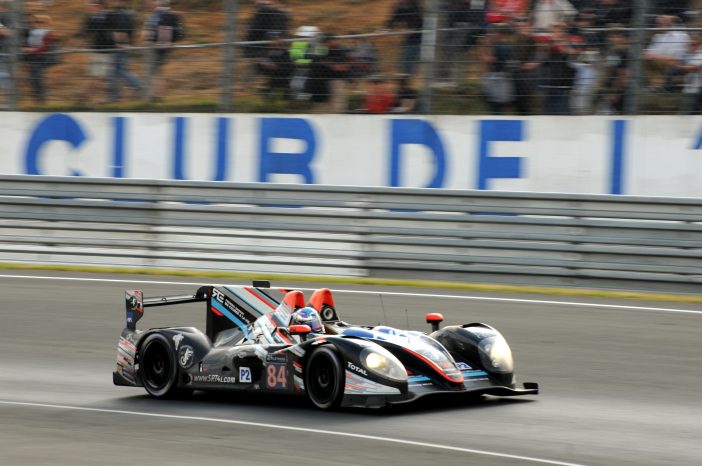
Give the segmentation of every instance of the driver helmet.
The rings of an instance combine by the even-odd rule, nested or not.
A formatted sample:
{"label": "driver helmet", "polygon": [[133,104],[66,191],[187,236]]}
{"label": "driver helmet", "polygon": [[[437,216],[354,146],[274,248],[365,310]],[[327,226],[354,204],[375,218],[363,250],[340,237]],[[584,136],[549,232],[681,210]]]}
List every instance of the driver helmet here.
{"label": "driver helmet", "polygon": [[324,333],[324,327],[319,313],[313,307],[304,307],[293,313],[291,320],[291,325],[308,325],[313,333]]}

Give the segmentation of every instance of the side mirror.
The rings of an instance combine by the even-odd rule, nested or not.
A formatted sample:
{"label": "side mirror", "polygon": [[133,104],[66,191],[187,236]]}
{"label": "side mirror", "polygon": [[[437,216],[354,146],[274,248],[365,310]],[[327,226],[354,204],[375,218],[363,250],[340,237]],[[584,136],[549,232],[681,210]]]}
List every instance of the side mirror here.
{"label": "side mirror", "polygon": [[307,325],[291,325],[287,328],[288,332],[292,335],[301,335],[303,340],[305,340],[307,335],[311,332],[311,328]]}
{"label": "side mirror", "polygon": [[439,313],[429,313],[425,315],[426,321],[426,322],[431,325],[432,331],[433,332],[439,330],[440,326],[440,324],[444,319],[443,315]]}

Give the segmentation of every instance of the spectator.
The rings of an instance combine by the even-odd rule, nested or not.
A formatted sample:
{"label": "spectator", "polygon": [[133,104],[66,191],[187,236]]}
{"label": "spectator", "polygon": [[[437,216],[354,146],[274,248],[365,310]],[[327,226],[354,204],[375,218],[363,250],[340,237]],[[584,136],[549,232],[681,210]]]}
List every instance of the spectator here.
{"label": "spectator", "polygon": [[410,31],[417,31],[404,36],[404,41],[402,47],[401,70],[402,74],[414,74],[418,62],[420,57],[420,49],[422,40],[423,18],[423,11],[421,6],[419,0],[398,0],[387,24],[388,29],[399,25]]}
{"label": "spectator", "polygon": [[366,93],[365,93],[360,111],[363,113],[382,114],[390,112],[395,103],[395,97],[389,88],[385,79],[380,76],[373,76],[368,79],[368,88]]}
{"label": "spectator", "polygon": [[506,106],[512,103],[515,98],[514,83],[512,75],[515,54],[514,37],[512,30],[505,24],[496,24],[485,39],[485,46],[481,48],[482,55],[481,60],[487,69],[483,77],[483,86],[487,104],[492,114],[505,114]]}
{"label": "spectator", "polygon": [[346,49],[340,45],[336,39],[327,35],[322,35],[319,39],[319,43],[315,45],[305,90],[310,96],[313,106],[313,110],[317,113],[343,113],[346,109],[346,80],[348,76],[348,58]]}
{"label": "spectator", "polygon": [[297,29],[295,35],[297,39],[292,42],[289,50],[290,56],[295,66],[290,86],[294,97],[298,100],[305,100],[309,97],[305,92],[309,70],[315,50],[319,33],[319,29],[314,26],[302,26]]}
{"label": "spectator", "polygon": [[478,3],[477,7],[486,7],[486,12],[485,19],[488,24],[508,23],[512,22],[515,18],[524,16],[528,13],[529,7],[532,2],[529,0],[487,0],[485,5],[480,5],[480,2],[476,2]]}
{"label": "spectator", "polygon": [[690,40],[687,52],[683,58],[680,70],[685,75],[685,80],[683,90],[684,99],[680,114],[686,115],[699,114],[702,106],[702,36],[698,32]]}
{"label": "spectator", "polygon": [[571,64],[576,70],[573,87],[571,93],[571,107],[572,113],[580,115],[592,113],[593,105],[593,101],[595,96],[599,75],[598,65],[600,58],[599,53],[593,45],[587,43],[583,43],[577,46],[578,51],[574,60]]}
{"label": "spectator", "polygon": [[669,15],[676,16],[684,21],[689,21],[691,13],[695,13],[690,7],[690,0],[654,0],[652,9],[654,14],[659,15]]}
{"label": "spectator", "polygon": [[546,55],[543,65],[543,82],[542,87],[545,93],[544,98],[544,115],[566,115],[570,113],[570,93],[574,83],[575,71],[572,62],[576,54],[576,50],[571,43],[569,37],[566,33],[564,23],[554,23],[546,45]]}
{"label": "spectator", "polygon": [[[255,0],[254,4],[255,8],[254,14],[250,20],[246,36],[246,42],[255,42],[267,40],[269,33],[278,33],[283,37],[287,37],[289,26],[289,15],[278,3],[271,0]],[[246,58],[265,58],[267,54],[267,45],[263,44],[256,45],[247,45],[244,50]]]}
{"label": "spectator", "polygon": [[109,12],[106,7],[105,0],[89,0],[87,4],[88,12],[83,24],[81,35],[87,39],[89,48],[93,51],[89,55],[89,74],[92,80],[88,89],[89,96],[94,97],[101,101],[106,99],[107,84],[112,74],[112,58],[109,52],[116,47],[109,21]]}
{"label": "spectator", "polygon": [[[349,76],[350,79],[357,79],[364,78],[372,74],[376,71],[378,59],[378,53],[376,47],[371,38],[357,38],[352,42],[352,46],[348,52],[350,65]],[[350,35],[359,35],[355,32],[351,32]]]}
{"label": "spectator", "polygon": [[14,28],[8,8],[9,0],[2,0],[0,3],[0,89],[5,93],[9,92],[11,75],[10,60],[10,39],[14,32]]}
{"label": "spectator", "polygon": [[275,93],[283,92],[283,96],[286,100],[291,97],[290,90],[290,80],[295,66],[290,56],[287,43],[284,40],[282,33],[277,31],[268,33],[267,39],[271,41],[266,57],[259,63],[259,67],[262,74],[268,78],[267,83],[264,89],[264,93],[267,97],[271,97]]}
{"label": "spectator", "polygon": [[143,86],[139,80],[129,72],[129,50],[133,43],[134,34],[135,12],[128,5],[128,0],[114,0],[115,9],[110,13],[109,20],[110,29],[112,33],[112,37],[117,51],[113,53],[112,74],[110,82],[110,99],[114,101],[121,99],[121,90],[120,81],[124,79],[129,87],[138,91],[143,91]]}
{"label": "spectator", "polygon": [[554,24],[559,23],[567,23],[578,13],[568,0],[536,0],[533,12],[533,27],[538,32],[544,32],[549,31]]}
{"label": "spectator", "polygon": [[[246,42],[261,42],[267,40],[270,33],[279,33],[283,38],[287,37],[289,29],[289,14],[276,2],[272,0],[255,0],[254,5],[254,13],[249,22],[245,38]],[[268,44],[251,44],[244,47],[243,52],[245,57],[251,59],[249,66],[244,77],[244,82],[250,82],[261,69],[259,63],[267,58],[268,54]]]}
{"label": "spectator", "polygon": [[446,8],[446,24],[449,29],[446,34],[446,41],[445,60],[448,66],[445,75],[451,83],[456,84],[465,76],[466,53],[471,46],[475,45],[478,39],[484,32],[485,9],[488,2],[481,2],[470,0],[448,0]]}
{"label": "spectator", "polygon": [[632,15],[631,2],[630,0],[597,0],[594,8],[595,22],[595,26],[600,27],[606,27],[611,24],[618,24],[622,27],[626,27],[630,25]]}
{"label": "spectator", "polygon": [[514,100],[514,105],[516,110],[519,115],[528,115],[533,113],[533,102],[537,89],[537,72],[540,65],[538,57],[538,47],[527,18],[518,18],[513,21],[516,29],[516,35],[514,41],[515,47],[513,59],[514,59],[514,69],[512,75],[515,93]]}
{"label": "spectator", "polygon": [[604,76],[600,100],[604,107],[601,112],[609,114],[613,113],[618,114],[623,113],[625,97],[627,90],[629,75],[628,67],[629,59],[629,47],[627,33],[623,31],[614,29],[610,32],[608,38],[608,47],[606,52]]}
{"label": "spectator", "polygon": [[37,102],[41,104],[45,103],[46,97],[46,89],[44,83],[44,70],[56,61],[56,60],[47,54],[52,50],[54,40],[51,19],[48,15],[32,15],[30,18],[30,25],[28,33],[26,46],[22,48],[23,57],[28,64],[30,77],[29,82],[31,87],[32,95]]}
{"label": "spectator", "polygon": [[410,86],[410,75],[401,75],[398,82],[398,88],[396,93],[397,97],[395,104],[396,106],[392,109],[392,113],[401,113],[406,114],[413,113],[417,113],[418,109],[418,96],[417,91]]}
{"label": "spectator", "polygon": [[[657,27],[663,29],[669,29],[663,32],[654,35],[648,48],[646,49],[644,57],[648,66],[648,71],[647,75],[652,75],[652,85],[655,87],[662,86],[663,90],[671,91],[674,77],[679,76],[679,65],[683,57],[688,51],[689,36],[685,31],[675,30],[671,30],[668,28],[679,28],[681,25],[680,19],[673,16],[661,15],[657,17]],[[663,81],[662,85],[654,82],[657,78],[659,81],[662,75]]]}
{"label": "spectator", "polygon": [[155,55],[152,64],[151,73],[153,81],[153,95],[155,99],[160,99],[167,85],[167,81],[166,77],[159,77],[160,71],[165,63],[175,41],[182,39],[184,34],[183,27],[180,17],[171,10],[169,0],[150,0],[149,2],[152,12],[145,22],[143,33],[145,41],[155,45]]}

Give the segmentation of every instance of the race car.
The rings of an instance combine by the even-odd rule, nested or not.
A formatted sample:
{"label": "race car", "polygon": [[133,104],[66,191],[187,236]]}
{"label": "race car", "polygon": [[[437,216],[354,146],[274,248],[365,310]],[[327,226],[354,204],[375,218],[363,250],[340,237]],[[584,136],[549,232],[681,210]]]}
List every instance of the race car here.
{"label": "race car", "polygon": [[[325,288],[314,291],[307,303],[301,290],[271,289],[268,281],[255,281],[252,286],[202,286],[192,295],[144,297],[141,290],[126,291],[126,325],[119,340],[113,381],[115,385],[142,387],[153,397],[164,398],[188,395],[196,390],[223,390],[306,395],[313,405],[323,410],[341,407],[360,407],[377,408],[409,402],[428,395],[490,395],[505,396],[538,394],[538,383],[524,383],[522,387],[516,386],[510,347],[498,331],[486,324],[478,323],[440,327],[443,317],[437,313],[426,314],[426,322],[431,325],[431,333],[398,329],[387,326],[352,325],[339,319],[331,290]],[[148,307],[179,304],[203,301],[206,305],[206,331],[191,327],[154,328],[145,331],[137,330],[136,325]]]}

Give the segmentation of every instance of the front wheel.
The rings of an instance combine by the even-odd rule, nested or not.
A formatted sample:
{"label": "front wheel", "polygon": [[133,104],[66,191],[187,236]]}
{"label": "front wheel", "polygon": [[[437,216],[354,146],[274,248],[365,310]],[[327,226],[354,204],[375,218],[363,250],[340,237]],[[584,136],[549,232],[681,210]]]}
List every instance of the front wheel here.
{"label": "front wheel", "polygon": [[155,333],[148,336],[140,347],[139,356],[139,371],[144,388],[152,396],[158,398],[169,398],[183,394],[183,391],[179,389],[177,385],[178,369],[175,354],[168,339],[162,334]]}
{"label": "front wheel", "polygon": [[342,362],[336,351],[327,346],[323,346],[316,349],[312,354],[307,362],[305,374],[305,384],[310,401],[317,407],[324,410],[333,409],[339,407],[343,397],[345,377]]}

